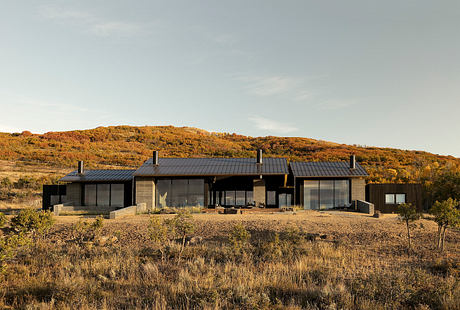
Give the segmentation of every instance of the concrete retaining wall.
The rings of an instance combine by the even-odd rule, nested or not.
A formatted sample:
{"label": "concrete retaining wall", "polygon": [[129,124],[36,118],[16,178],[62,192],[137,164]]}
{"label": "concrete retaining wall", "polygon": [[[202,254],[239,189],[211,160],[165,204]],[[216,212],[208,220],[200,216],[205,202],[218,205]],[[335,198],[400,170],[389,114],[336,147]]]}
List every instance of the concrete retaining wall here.
{"label": "concrete retaining wall", "polygon": [[63,213],[68,212],[79,212],[96,213],[105,214],[117,209],[115,207],[105,206],[76,206],[70,205],[67,203],[63,203],[65,204],[58,204],[53,206],[53,212],[55,216],[58,216]]}
{"label": "concrete retaining wall", "polygon": [[139,203],[139,204],[112,211],[109,216],[110,219],[114,219],[119,218],[125,216],[134,215],[148,211],[147,210],[146,203]]}
{"label": "concrete retaining wall", "polygon": [[368,214],[373,215],[374,213],[374,204],[362,200],[358,200],[356,201],[357,209],[359,212]]}

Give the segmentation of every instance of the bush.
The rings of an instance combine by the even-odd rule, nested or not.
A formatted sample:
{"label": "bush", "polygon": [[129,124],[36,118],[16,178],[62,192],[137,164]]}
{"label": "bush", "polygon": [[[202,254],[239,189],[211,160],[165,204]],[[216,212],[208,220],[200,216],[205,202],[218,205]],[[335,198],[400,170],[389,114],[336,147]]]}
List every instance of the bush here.
{"label": "bush", "polygon": [[250,242],[251,234],[246,230],[245,226],[241,223],[234,225],[231,232],[230,231],[229,241],[231,245],[232,252],[237,255],[240,255],[245,253],[250,247]]}
{"label": "bush", "polygon": [[72,234],[74,239],[78,241],[81,244],[88,241],[93,241],[100,236],[103,226],[103,217],[98,215],[94,221],[90,222],[81,220],[72,226]]}
{"label": "bush", "polygon": [[16,216],[11,219],[11,227],[16,231],[24,233],[28,233],[41,234],[47,232],[51,227],[54,223],[54,219],[52,213],[48,211],[39,211],[28,208],[30,209],[25,209],[19,212]]}
{"label": "bush", "polygon": [[6,225],[7,221],[7,218],[5,214],[1,212],[0,213],[0,228],[2,228]]}

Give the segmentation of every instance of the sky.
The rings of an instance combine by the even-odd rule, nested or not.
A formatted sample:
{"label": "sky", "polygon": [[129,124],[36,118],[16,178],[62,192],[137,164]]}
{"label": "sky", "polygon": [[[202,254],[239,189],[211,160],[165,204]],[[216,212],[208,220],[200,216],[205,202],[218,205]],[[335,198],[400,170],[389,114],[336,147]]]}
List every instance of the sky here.
{"label": "sky", "polygon": [[211,131],[226,132],[255,136],[298,136],[342,143],[428,151],[433,153],[460,157],[460,1],[390,0],[383,1],[365,0],[327,0],[179,1],[95,1],[40,1],[2,0],[0,14],[0,131],[9,132],[31,131],[35,133],[92,128],[111,125],[167,125],[196,127]]}

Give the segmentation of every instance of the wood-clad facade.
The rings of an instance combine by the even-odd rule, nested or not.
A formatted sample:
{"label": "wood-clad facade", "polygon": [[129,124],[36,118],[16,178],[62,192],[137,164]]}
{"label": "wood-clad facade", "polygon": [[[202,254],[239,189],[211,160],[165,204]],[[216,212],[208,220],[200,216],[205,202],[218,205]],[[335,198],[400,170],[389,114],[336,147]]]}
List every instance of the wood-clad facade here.
{"label": "wood-clad facade", "polygon": [[419,212],[423,211],[422,185],[418,184],[393,184],[388,183],[384,184],[366,184],[366,201],[373,203],[375,209],[383,213],[396,213],[398,205],[399,204],[404,202],[414,204]]}

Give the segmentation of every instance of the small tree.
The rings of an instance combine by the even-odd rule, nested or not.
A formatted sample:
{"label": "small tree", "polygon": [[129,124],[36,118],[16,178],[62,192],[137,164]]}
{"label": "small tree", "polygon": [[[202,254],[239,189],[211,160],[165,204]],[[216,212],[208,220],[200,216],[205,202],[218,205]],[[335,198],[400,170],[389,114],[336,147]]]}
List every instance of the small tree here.
{"label": "small tree", "polygon": [[174,226],[176,235],[181,239],[181,244],[180,257],[182,253],[185,246],[186,239],[192,234],[194,233],[195,229],[195,224],[193,220],[192,216],[189,211],[184,210],[180,210],[177,214],[174,219]]}
{"label": "small tree", "polygon": [[159,250],[160,251],[162,260],[166,259],[165,258],[165,247],[168,242],[169,242],[168,235],[168,228],[163,221],[161,221],[159,217],[152,216],[150,220],[149,228],[150,236],[151,239]]}
{"label": "small tree", "polygon": [[230,233],[229,240],[232,247],[233,252],[236,254],[243,254],[245,251],[249,246],[249,242],[251,235],[246,229],[244,225],[241,223],[234,225],[231,232]]}
{"label": "small tree", "polygon": [[410,231],[411,227],[411,223],[419,219],[420,218],[420,214],[418,214],[415,206],[414,206],[410,203],[403,203],[398,206],[398,211],[399,219],[406,224],[408,240],[408,251],[412,250],[411,249],[411,235]]}
{"label": "small tree", "polygon": [[438,224],[437,243],[437,248],[443,251],[444,247],[445,239],[446,232],[448,227],[458,227],[460,224],[460,210],[457,209],[458,204],[457,200],[450,198],[446,200],[442,201],[436,201],[430,210],[430,213],[434,215],[434,221]]}

